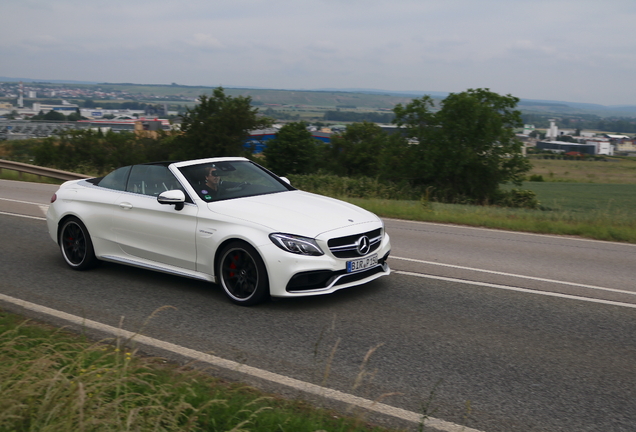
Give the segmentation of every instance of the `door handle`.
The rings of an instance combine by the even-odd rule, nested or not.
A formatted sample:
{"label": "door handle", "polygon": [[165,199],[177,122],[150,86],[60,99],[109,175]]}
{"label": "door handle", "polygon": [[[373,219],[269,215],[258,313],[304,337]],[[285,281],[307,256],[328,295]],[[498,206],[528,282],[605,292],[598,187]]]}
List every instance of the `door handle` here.
{"label": "door handle", "polygon": [[129,210],[133,208],[133,205],[129,203],[120,203],[119,205],[122,209],[127,210]]}

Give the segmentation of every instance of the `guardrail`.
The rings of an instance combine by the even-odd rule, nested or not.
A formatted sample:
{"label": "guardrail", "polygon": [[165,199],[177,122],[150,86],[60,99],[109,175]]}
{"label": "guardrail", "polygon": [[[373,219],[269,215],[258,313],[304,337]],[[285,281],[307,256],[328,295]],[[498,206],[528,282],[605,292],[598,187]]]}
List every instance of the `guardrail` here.
{"label": "guardrail", "polygon": [[26,173],[38,176],[38,178],[45,177],[63,180],[73,180],[90,178],[91,176],[64,171],[55,169],[42,167],[23,163],[5,160],[0,159],[0,172],[4,169],[6,169],[19,172],[19,177],[22,178],[22,173]]}

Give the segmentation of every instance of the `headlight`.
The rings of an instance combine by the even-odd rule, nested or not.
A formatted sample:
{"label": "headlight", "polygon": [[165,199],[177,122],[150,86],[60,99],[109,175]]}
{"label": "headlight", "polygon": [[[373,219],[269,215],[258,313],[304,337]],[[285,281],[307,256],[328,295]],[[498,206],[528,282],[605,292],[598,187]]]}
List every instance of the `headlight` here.
{"label": "headlight", "polygon": [[314,239],[289,234],[277,233],[268,235],[272,242],[282,249],[288,252],[302,255],[319,256],[324,254]]}

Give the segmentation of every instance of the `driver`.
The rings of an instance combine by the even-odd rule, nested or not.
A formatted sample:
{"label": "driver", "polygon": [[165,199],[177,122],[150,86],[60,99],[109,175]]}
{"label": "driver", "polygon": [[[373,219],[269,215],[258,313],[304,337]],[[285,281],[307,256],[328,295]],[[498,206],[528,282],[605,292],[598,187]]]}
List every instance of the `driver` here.
{"label": "driver", "polygon": [[217,198],[220,194],[222,187],[222,182],[219,176],[219,173],[215,165],[205,167],[205,182],[201,191],[201,194],[204,199],[208,201]]}
{"label": "driver", "polygon": [[201,187],[200,193],[203,199],[207,201],[211,201],[223,198],[228,198],[228,195],[233,196],[232,192],[238,190],[241,186],[241,184],[233,181],[225,181],[221,179],[221,174],[226,175],[220,167],[215,164],[204,167],[205,178],[205,182]]}

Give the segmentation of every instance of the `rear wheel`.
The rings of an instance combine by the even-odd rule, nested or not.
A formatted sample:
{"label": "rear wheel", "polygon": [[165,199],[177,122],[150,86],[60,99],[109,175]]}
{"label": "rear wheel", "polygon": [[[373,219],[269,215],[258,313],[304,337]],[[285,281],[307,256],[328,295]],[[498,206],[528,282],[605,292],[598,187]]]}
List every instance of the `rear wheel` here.
{"label": "rear wheel", "polygon": [[224,247],[220,255],[217,272],[220,284],[231,301],[238,305],[249,306],[264,302],[269,296],[269,283],[266,269],[262,259],[256,250],[248,244],[240,241],[235,241]]}
{"label": "rear wheel", "polygon": [[99,262],[96,258],[90,236],[84,224],[78,218],[72,217],[65,220],[62,224],[59,233],[59,244],[63,258],[70,267],[76,270],[84,270],[94,267]]}

